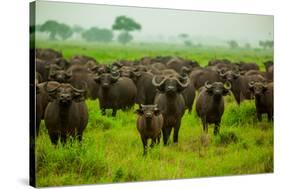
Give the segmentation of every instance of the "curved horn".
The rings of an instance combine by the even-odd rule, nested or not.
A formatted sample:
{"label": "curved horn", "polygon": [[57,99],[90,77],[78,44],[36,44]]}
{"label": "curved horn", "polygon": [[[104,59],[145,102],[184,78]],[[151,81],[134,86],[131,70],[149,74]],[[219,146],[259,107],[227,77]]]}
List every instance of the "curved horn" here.
{"label": "curved horn", "polygon": [[228,80],[225,84],[227,85],[223,86],[226,88],[224,89],[230,90],[231,88],[231,84]]}
{"label": "curved horn", "polygon": [[72,70],[68,71],[70,72],[66,72],[66,74],[68,77],[72,77],[73,73],[72,74]]}
{"label": "curved horn", "polygon": [[[119,79],[120,75],[121,74],[117,71],[118,72],[112,72],[111,74],[111,78],[114,80],[115,80]],[[116,74],[117,73],[119,75],[113,76],[112,74]]]}
{"label": "curved horn", "polygon": [[56,91],[60,86],[60,84],[56,87],[50,90],[48,90],[48,80],[44,85],[43,87],[46,92],[47,90],[47,93],[52,93]]}
{"label": "curved horn", "polygon": [[209,85],[209,81],[206,81],[204,85],[207,89],[209,89],[213,86],[210,84]]}
{"label": "curved horn", "polygon": [[192,68],[192,66],[186,67],[188,66],[183,66],[181,69],[182,74],[183,73],[186,73],[187,74],[191,72]]}
{"label": "curved horn", "polygon": [[[83,89],[78,89],[74,87],[70,84],[70,87],[76,92],[80,93],[84,93],[86,91]],[[85,83],[85,82],[84,81],[84,83]]]}
{"label": "curved horn", "polygon": [[254,85],[256,83],[253,81],[252,81],[248,83],[248,85],[251,89]]}
{"label": "curved horn", "polygon": [[219,69],[217,70],[220,76],[224,77],[226,74],[226,72],[224,72],[224,69]]}
{"label": "curved horn", "polygon": [[239,77],[240,75],[239,71],[238,73],[233,72],[233,73],[235,77]]}
{"label": "curved horn", "polygon": [[180,81],[176,78],[176,80],[181,87],[187,87],[189,84],[190,83],[188,77],[183,77],[185,78],[182,77],[180,78],[184,78],[182,80],[186,82],[184,83]]}
{"label": "curved horn", "polygon": [[163,80],[158,83],[157,84],[156,77],[158,76],[154,76],[152,80],[152,84],[157,87],[161,86],[165,81],[167,78],[165,77],[164,76]]}
{"label": "curved horn", "polygon": [[265,81],[262,86],[265,88],[269,87],[268,86],[268,85]]}

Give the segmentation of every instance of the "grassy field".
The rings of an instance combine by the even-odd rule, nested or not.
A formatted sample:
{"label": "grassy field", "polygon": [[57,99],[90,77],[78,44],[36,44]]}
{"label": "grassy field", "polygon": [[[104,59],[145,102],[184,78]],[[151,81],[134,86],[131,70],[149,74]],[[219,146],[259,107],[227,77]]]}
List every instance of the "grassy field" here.
{"label": "grassy field", "polygon": [[[202,134],[202,126],[194,110],[191,114],[185,113],[179,134],[179,143],[164,147],[162,143],[149,151],[146,157],[142,157],[143,147],[136,128],[136,116],[133,109],[126,112],[118,111],[116,118],[111,117],[108,111],[106,116],[102,116],[98,107],[98,101],[86,100],[89,111],[89,122],[84,134],[82,144],[73,141],[63,145],[53,146],[50,141],[43,121],[39,135],[36,141],[36,168],[37,186],[53,186],[121,182],[201,177],[245,174],[268,173],[273,172],[273,124],[266,122],[266,116],[260,124],[256,119],[254,102],[247,101],[238,106],[234,101],[232,96],[225,97],[226,107],[221,126],[221,135],[213,137],[213,126],[210,127],[208,135]],[[82,43],[65,42],[65,43],[38,41],[36,45],[41,48],[52,48],[62,51],[66,58],[79,54],[94,56],[100,63],[109,63],[117,59],[135,59],[145,56],[168,55],[174,55],[197,60],[201,65],[206,65],[209,59],[216,58],[228,58],[234,61],[240,60],[257,62],[263,68],[262,62],[272,58],[272,51],[236,49],[232,50],[220,48],[187,48],[170,45],[152,45],[137,44],[125,46]]]}

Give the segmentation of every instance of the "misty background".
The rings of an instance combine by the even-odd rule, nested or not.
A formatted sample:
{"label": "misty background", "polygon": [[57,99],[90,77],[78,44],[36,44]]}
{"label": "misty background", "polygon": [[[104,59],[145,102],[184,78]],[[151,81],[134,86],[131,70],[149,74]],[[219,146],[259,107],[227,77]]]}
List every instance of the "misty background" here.
{"label": "misty background", "polygon": [[[105,28],[111,30],[116,18],[123,15],[132,19],[141,25],[141,30],[132,31],[129,33],[133,36],[133,40],[137,42],[147,42],[152,43],[156,42],[167,43],[182,43],[183,40],[190,41],[194,44],[205,45],[212,45],[225,46],[230,44],[229,41],[235,41],[242,46],[249,45],[247,46],[258,47],[261,41],[273,41],[273,31],[274,23],[273,16],[223,13],[195,11],[178,10],[162,9],[148,8],[126,7],[102,5],[71,3],[36,1],[36,25],[42,25],[49,20],[54,20],[60,23],[63,23],[72,27],[78,26],[86,30],[92,27]],[[81,36],[73,34],[70,38],[80,40]],[[113,39],[117,38],[118,31],[113,31],[114,35]],[[43,37],[49,35],[45,34],[39,34]]]}

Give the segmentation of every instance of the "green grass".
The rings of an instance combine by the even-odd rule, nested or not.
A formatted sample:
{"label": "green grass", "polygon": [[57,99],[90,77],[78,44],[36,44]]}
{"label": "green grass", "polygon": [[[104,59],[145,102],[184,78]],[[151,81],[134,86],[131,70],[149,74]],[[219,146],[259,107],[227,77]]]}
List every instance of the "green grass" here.
{"label": "green grass", "polygon": [[[179,136],[179,141],[177,145],[171,144],[165,148],[162,143],[149,151],[146,157],[142,156],[142,144],[136,128],[136,116],[133,109],[126,112],[118,111],[116,118],[112,118],[109,110],[106,116],[102,116],[98,107],[98,101],[86,100],[89,111],[89,122],[84,134],[83,140],[80,145],[76,140],[68,142],[65,146],[59,145],[55,147],[50,141],[43,121],[39,135],[36,141],[36,166],[37,186],[55,186],[135,181],[170,179],[244,174],[268,173],[273,172],[273,124],[266,122],[266,116],[262,122],[257,122],[255,114],[255,107],[253,102],[243,102],[239,107],[234,101],[232,95],[226,98],[225,112],[222,119],[220,136],[213,136],[213,128],[212,124],[207,135],[202,133],[202,125],[194,110],[190,114],[186,112],[183,118]],[[264,60],[272,59],[272,52],[264,52],[252,50],[207,49],[209,48],[197,49],[183,48],[177,47],[173,48],[157,45],[141,45],[137,44],[125,46],[113,45],[77,43],[65,43],[38,41],[37,47],[48,47],[60,50],[68,58],[75,54],[83,54],[93,56],[103,63],[109,63],[117,59],[133,59],[145,56],[168,55],[176,55],[197,60],[203,65],[207,64],[208,60],[215,57],[236,60],[255,61],[261,65]]]}

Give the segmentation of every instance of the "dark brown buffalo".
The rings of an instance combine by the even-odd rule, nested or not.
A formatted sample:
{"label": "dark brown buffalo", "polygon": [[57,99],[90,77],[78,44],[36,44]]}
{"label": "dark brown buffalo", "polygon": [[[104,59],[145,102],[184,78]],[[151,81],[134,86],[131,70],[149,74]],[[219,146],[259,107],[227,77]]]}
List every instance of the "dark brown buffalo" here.
{"label": "dark brown buffalo", "polygon": [[49,73],[52,71],[59,70],[63,70],[63,67],[60,66],[56,64],[48,62],[49,61],[39,59],[37,58],[35,62],[36,66],[36,72],[40,73],[40,74],[42,77],[42,81],[48,81]]}
{"label": "dark brown buffalo", "polygon": [[160,142],[161,134],[161,130],[163,126],[163,117],[156,105],[140,105],[140,109],[136,111],[138,115],[137,122],[137,128],[141,138],[143,145],[144,150],[143,153],[145,155],[147,151],[147,147],[148,139],[152,140],[151,144],[151,148],[157,141],[158,145]]}
{"label": "dark brown buffalo", "polygon": [[48,49],[44,49],[38,48],[40,49],[36,49],[36,58],[38,58],[44,60],[52,60],[57,58],[61,58],[63,57],[61,52],[59,52],[49,48]]}
{"label": "dark brown buffalo", "polygon": [[84,65],[88,63],[89,62],[91,62],[96,65],[98,64],[98,62],[95,58],[83,55],[76,55],[74,56],[69,60],[70,64],[79,64]]}
{"label": "dark brown buffalo", "polygon": [[105,110],[108,109],[112,109],[112,116],[116,116],[116,113],[118,109],[124,109],[132,107],[134,105],[137,93],[137,91],[136,87],[134,83],[130,78],[124,77],[120,77],[120,75],[117,71],[116,73],[104,73],[100,75],[96,76],[95,80],[99,85],[98,97],[101,111],[102,111],[102,115],[105,115]]}
{"label": "dark brown buffalo", "polygon": [[138,104],[148,105],[149,104],[153,104],[156,93],[156,87],[152,84],[153,74],[145,72],[141,72],[139,71],[137,72],[132,72],[131,77],[130,77],[134,82],[137,89],[136,102]]}
{"label": "dark brown buffalo", "polygon": [[163,133],[163,139],[164,145],[167,145],[169,137],[173,128],[174,129],[173,138],[173,142],[176,143],[178,142],[178,135],[181,124],[181,119],[184,113],[185,109],[185,101],[181,93],[188,86],[189,82],[188,78],[182,78],[181,81],[176,77],[172,76],[154,76],[152,83],[156,86],[159,91],[155,98],[154,102],[158,107],[162,114],[164,119],[164,123],[162,131]]}
{"label": "dark brown buffalo", "polygon": [[208,81],[211,83],[215,82],[220,81],[220,79],[219,75],[217,71],[215,71],[208,69],[197,69],[193,71],[192,71],[189,76],[191,82],[195,88],[197,90],[203,86],[204,86],[205,82]]}
{"label": "dark brown buffalo", "polygon": [[254,82],[254,81],[249,83],[249,87],[252,92],[253,92],[255,99],[255,103],[256,107],[257,117],[259,121],[262,121],[262,114],[267,114],[268,120],[269,121],[273,121],[273,83],[267,83],[269,84],[262,82]]}
{"label": "dark brown buffalo", "polygon": [[249,83],[252,82],[265,82],[266,80],[263,76],[259,75],[250,75],[248,76],[240,76],[239,79],[238,83],[236,83],[240,85],[240,92],[241,90],[240,97],[240,101],[253,99],[253,94],[249,87]]}
{"label": "dark brown buffalo", "polygon": [[208,133],[208,124],[215,124],[214,133],[216,136],[219,132],[221,120],[221,118],[224,112],[224,101],[223,96],[224,96],[228,94],[231,87],[231,83],[227,86],[223,86],[225,85],[221,82],[215,82],[211,84],[210,85],[207,81],[204,86],[201,90],[197,98],[196,105],[196,110],[197,114],[201,119],[203,126],[203,128],[204,132]]}
{"label": "dark brown buffalo", "polygon": [[271,60],[264,62],[264,65],[266,69],[267,72],[269,68],[269,67],[273,66],[273,61]]}
{"label": "dark brown buffalo", "polygon": [[48,86],[48,83],[46,83],[45,88],[51,100],[46,109],[45,114],[45,124],[47,128],[52,144],[57,144],[58,140],[61,139],[61,142],[65,144],[67,137],[77,137],[80,142],[82,140],[83,132],[87,125],[88,121],[88,110],[86,105],[84,101],[84,97],[85,91],[76,89],[72,85],[68,84],[63,84],[57,83],[56,87],[50,89]]}
{"label": "dark brown buffalo", "polygon": [[231,63],[231,61],[227,59],[213,59],[208,62],[208,66],[214,66],[218,64],[219,64],[228,65],[226,64],[230,65]]}
{"label": "dark brown buffalo", "polygon": [[271,66],[268,67],[266,72],[265,73],[265,78],[266,78],[268,82],[273,82],[274,74],[273,76],[274,72],[274,68],[272,64]]}
{"label": "dark brown buffalo", "polygon": [[255,63],[246,63],[241,61],[241,62],[235,64],[239,66],[239,71],[244,71],[255,70],[259,70],[259,66]]}
{"label": "dark brown buffalo", "polygon": [[[36,134],[38,135],[40,127],[41,120],[45,118],[44,117],[45,110],[49,102],[49,97],[47,93],[44,88],[44,85],[47,83],[45,82],[41,83],[36,83]],[[53,88],[57,86],[59,84],[56,82],[51,81],[49,82],[48,83],[48,88]]]}

